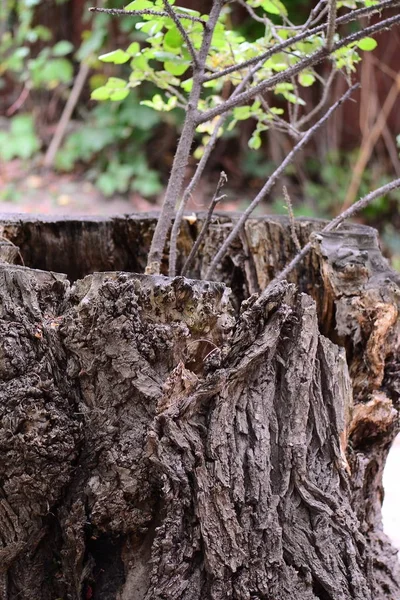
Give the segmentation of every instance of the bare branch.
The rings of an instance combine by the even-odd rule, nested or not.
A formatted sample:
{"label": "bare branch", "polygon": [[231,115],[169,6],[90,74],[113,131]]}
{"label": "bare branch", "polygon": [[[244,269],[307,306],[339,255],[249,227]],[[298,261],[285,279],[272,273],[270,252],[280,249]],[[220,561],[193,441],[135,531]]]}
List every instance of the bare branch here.
{"label": "bare branch", "polygon": [[[265,52],[257,56],[217,72],[214,72],[204,77],[204,81],[208,81],[219,78],[252,65],[261,60],[265,62],[274,55],[281,52],[288,47],[311,36],[326,30],[327,24],[323,24],[316,27],[309,29],[298,34],[269,49]],[[336,19],[336,27],[364,17],[368,17],[387,8],[392,8],[400,5],[400,0],[385,0],[377,5],[366,7],[352,11],[346,15]]]}
{"label": "bare branch", "polygon": [[195,243],[192,248],[190,253],[182,269],[181,275],[185,276],[191,265],[198,251],[202,241],[207,231],[212,218],[213,213],[215,208],[217,204],[224,196],[219,195],[222,188],[228,180],[226,174],[222,171],[218,182],[216,190],[213,197],[205,220],[199,235]]}
{"label": "bare branch", "polygon": [[246,221],[254,210],[270,191],[286,168],[294,159],[298,152],[302,149],[321,126],[330,118],[333,113],[360,85],[356,84],[349,88],[346,92],[325,114],[321,119],[308,130],[284,160],[269,178],[263,187],[246,210],[241,216],[224,242],[214,258],[206,274],[206,279],[210,279],[216,267],[225,255],[230,245],[237,236]]}
{"label": "bare branch", "polygon": [[[345,211],[334,219],[323,228],[320,232],[327,232],[337,228],[346,220],[362,210],[377,198],[378,198],[396,189],[400,188],[400,178],[395,180],[375,190],[359,200]],[[267,293],[271,286],[280,281],[286,279],[288,275],[300,262],[308,253],[311,250],[312,246],[311,242],[308,242],[301,251],[270,283],[262,295]]]}
{"label": "bare branch", "polygon": [[[129,16],[134,17],[143,15],[156,16],[167,17],[169,16],[166,12],[149,9],[145,9],[129,11],[124,9],[105,8],[97,7],[90,7],[88,11],[92,12],[105,13],[114,16]],[[204,27],[207,22],[199,17],[194,16],[183,13],[175,13],[178,18],[201,23]]]}
{"label": "bare branch", "polygon": [[329,0],[328,16],[327,21],[326,43],[326,47],[329,52],[331,52],[334,44],[334,39],[336,28],[337,4],[337,0]]}
{"label": "bare branch", "polygon": [[[192,58],[194,66],[197,67],[198,65],[198,59],[197,54],[190,39],[179,18],[174,10],[167,0],[163,0],[163,5],[164,3],[165,10],[174,22],[185,42],[189,52]],[[333,0],[331,1],[337,1]]]}
{"label": "bare branch", "polygon": [[[187,203],[194,190],[198,184],[209,159],[211,153],[215,146],[220,130],[229,114],[229,111],[219,118],[215,124],[213,131],[206,145],[202,156],[198,164],[195,172],[188,186],[185,191],[181,201],[172,227],[170,239],[169,266],[169,276],[174,277],[176,273],[177,249],[177,241],[179,234],[183,216]],[[233,92],[232,96],[240,93],[244,89],[251,79],[253,75],[263,63],[261,63],[254,66],[247,74]]]}
{"label": "bare branch", "polygon": [[[260,83],[249,90],[240,94],[234,98],[232,97],[219,105],[211,109],[200,114],[197,120],[197,125],[212,119],[216,116],[239,105],[245,104],[259,94],[274,87],[279,83],[290,81],[290,78],[298,74],[307,68],[315,65],[320,62],[330,54],[325,47],[302,59],[291,67]],[[357,41],[367,36],[378,33],[400,23],[400,15],[396,15],[379,22],[373,25],[346,37],[335,43],[331,51],[333,52],[347,45]]]}

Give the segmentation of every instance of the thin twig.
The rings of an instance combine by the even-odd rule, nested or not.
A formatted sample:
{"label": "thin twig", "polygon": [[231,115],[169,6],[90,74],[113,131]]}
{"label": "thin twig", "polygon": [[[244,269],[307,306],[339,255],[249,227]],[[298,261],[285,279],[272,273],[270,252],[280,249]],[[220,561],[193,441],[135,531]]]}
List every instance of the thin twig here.
{"label": "thin twig", "polygon": [[284,132],[290,135],[294,140],[298,141],[303,134],[299,132],[296,128],[292,126],[292,124],[279,117],[272,112],[265,98],[261,94],[258,98],[262,106],[266,113],[270,114],[273,118],[274,124],[279,126],[275,126],[274,129]]}
{"label": "thin twig", "polygon": [[[132,16],[132,17],[144,15],[155,16],[168,17],[169,15],[164,11],[159,11],[150,9],[146,9],[138,10],[128,11],[124,9],[104,8],[98,7],[90,7],[89,10],[91,12],[96,12],[109,14],[113,16]],[[189,20],[195,22],[199,22],[204,26],[207,22],[198,17],[183,13],[175,13],[178,18]]]}
{"label": "thin twig", "polygon": [[185,42],[189,52],[192,58],[194,66],[197,67],[198,65],[198,57],[194,47],[192,43],[177,14],[167,0],[163,0],[163,5],[164,3],[165,10],[174,22]]}
{"label": "thin twig", "polygon": [[331,116],[342,103],[347,100],[352,93],[360,86],[356,84],[349,88],[346,92],[325,114],[322,118],[309,129],[300,140],[266,182],[263,187],[237,222],[217,253],[208,269],[206,275],[206,279],[210,279],[216,267],[225,255],[231,244],[236,238],[244,224],[258,205],[270,191],[286,168],[294,159],[298,153],[308,142],[316,132]]}
{"label": "thin twig", "polygon": [[[309,37],[325,30],[327,26],[325,23],[318,26],[298,34],[269,49],[265,52],[259,55],[236,65],[233,65],[222,70],[214,72],[204,77],[204,81],[208,81],[225,76],[235,71],[243,69],[254,64],[260,60],[266,61],[274,55],[281,52],[286,48]],[[361,18],[370,16],[387,8],[392,8],[400,4],[400,0],[385,0],[377,5],[362,8],[352,11],[345,15],[336,19],[336,27],[340,25],[348,23]]]}
{"label": "thin twig", "polygon": [[[177,241],[179,234],[184,212],[189,199],[194,191],[199,182],[202,175],[219,136],[219,132],[229,114],[228,112],[219,118],[215,124],[213,131],[206,145],[202,156],[198,164],[195,172],[191,180],[184,193],[176,214],[171,231],[170,240],[169,265],[169,276],[174,277],[176,273],[177,251]],[[251,69],[236,88],[232,95],[239,94],[247,85],[257,70],[263,65],[261,61]]]}
{"label": "thin twig", "polygon": [[331,72],[329,75],[327,80],[324,84],[323,91],[321,99],[317,105],[306,115],[299,119],[295,125],[298,129],[303,126],[313,119],[314,116],[325,106],[332,84],[337,73],[337,68],[333,67]]}
{"label": "thin twig", "polygon": [[[261,93],[273,88],[280,83],[290,81],[290,78],[302,72],[307,68],[316,65],[331,54],[324,47],[301,60],[291,67],[259,83],[249,90],[240,94],[234,98],[232,97],[215,107],[199,114],[197,121],[197,125],[204,123],[225,112],[237,106],[245,104]],[[398,14],[348,36],[337,42],[333,47],[332,52],[370,35],[379,33],[386,29],[390,29],[394,25],[400,24],[400,14]]]}
{"label": "thin twig", "polygon": [[331,52],[334,44],[334,39],[336,28],[337,4],[337,0],[329,0],[329,4],[327,22],[326,43],[326,47],[329,52]]}
{"label": "thin twig", "polygon": [[222,171],[213,197],[205,220],[199,235],[196,240],[182,269],[181,274],[183,276],[185,276],[191,265],[194,259],[205,236],[212,218],[213,213],[215,208],[218,203],[225,195],[220,196],[220,192],[222,188],[227,182],[227,178],[226,173]]}
{"label": "thin twig", "polygon": [[301,246],[296,232],[295,221],[292,202],[286,186],[283,186],[283,194],[285,199],[288,212],[290,227],[291,232],[291,236],[297,251],[300,252],[301,250]]}
{"label": "thin twig", "polygon": [[[359,200],[345,211],[330,222],[321,231],[321,233],[328,232],[338,228],[344,221],[352,217],[370,204],[374,200],[396,189],[400,188],[400,178],[399,178],[371,192],[367,195]],[[287,266],[271,281],[262,295],[266,294],[268,292],[272,285],[287,278],[288,274],[292,271],[307,254],[311,250],[312,246],[311,242],[308,242],[303,248]]]}

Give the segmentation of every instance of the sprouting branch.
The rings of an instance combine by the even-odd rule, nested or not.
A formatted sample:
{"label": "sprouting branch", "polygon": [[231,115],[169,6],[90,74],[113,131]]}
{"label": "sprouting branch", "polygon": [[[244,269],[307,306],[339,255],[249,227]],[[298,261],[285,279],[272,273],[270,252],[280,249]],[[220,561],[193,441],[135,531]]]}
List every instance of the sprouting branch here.
{"label": "sprouting branch", "polygon": [[220,191],[227,181],[226,173],[222,171],[213,197],[205,220],[199,235],[196,240],[182,269],[181,274],[183,276],[185,276],[189,269],[200,247],[202,241],[205,236],[212,218],[213,213],[215,208],[218,203],[225,195],[220,196]]}
{"label": "sprouting branch", "polygon": [[[188,201],[194,190],[198,184],[219,136],[219,132],[229,114],[228,112],[218,118],[214,126],[213,131],[206,145],[202,156],[199,162],[192,178],[184,193],[183,197],[179,205],[174,221],[171,232],[170,241],[169,264],[169,276],[174,277],[176,273],[177,249],[177,241],[181,225],[184,212]],[[232,95],[233,97],[241,92],[251,80],[256,71],[262,66],[262,62],[253,66],[241,82],[235,89]]]}
{"label": "sprouting branch", "polygon": [[[331,54],[325,47],[310,55],[284,71],[278,73],[274,76],[261,82],[249,90],[240,94],[234,98],[232,97],[215,107],[207,111],[200,113],[197,120],[197,124],[203,123],[237,106],[245,104],[259,94],[273,88],[280,83],[290,81],[291,77],[295,76],[307,68],[315,65]],[[400,23],[400,15],[396,15],[379,22],[373,25],[346,37],[337,42],[332,48],[332,52],[357,41],[365,37],[382,32],[382,31]]]}
{"label": "sprouting branch", "polygon": [[196,121],[200,96],[202,89],[202,80],[214,30],[218,21],[225,0],[214,0],[207,22],[204,27],[203,38],[199,52],[197,65],[193,65],[193,83],[188,102],[185,119],[175,156],[160,215],[158,219],[150,248],[146,270],[147,274],[159,274],[166,239],[172,222],[176,204],[181,195],[186,166],[187,166],[197,126]]}
{"label": "sprouting branch", "polygon": [[326,43],[326,47],[329,52],[331,52],[334,44],[334,39],[336,28],[337,3],[337,0],[329,0],[328,16],[327,21]]}
{"label": "sprouting branch", "polygon": [[[130,11],[123,9],[106,8],[98,7],[90,7],[88,11],[92,12],[105,13],[114,16],[129,16],[134,17],[143,15],[154,16],[166,17],[171,16],[163,11],[159,11],[151,9],[147,9],[135,10]],[[206,23],[202,18],[183,13],[174,13],[178,18],[201,23],[204,27]]]}
{"label": "sprouting branch", "polygon": [[[344,221],[352,217],[370,204],[376,199],[396,189],[400,188],[400,178],[399,178],[371,192],[359,200],[345,211],[328,223],[321,231],[322,233],[331,231],[338,228]],[[312,248],[311,242],[308,242],[289,264],[273,279],[263,293],[266,294],[272,285],[287,278],[290,272],[296,267]]]}
{"label": "sprouting branch", "polygon": [[[174,10],[167,0],[163,0],[163,5],[164,3],[165,10],[174,22],[181,35],[185,42],[192,59],[194,67],[198,67],[198,59],[197,54],[193,45],[190,39],[179,18]],[[337,1],[333,0],[331,1]]]}
{"label": "sprouting branch", "polygon": [[346,92],[323,116],[323,117],[308,130],[275,171],[268,179],[265,184],[246,210],[241,216],[224,242],[211,263],[206,274],[206,279],[210,279],[216,267],[224,257],[232,242],[235,240],[244,224],[255,209],[270,191],[286,168],[294,159],[298,153],[308,142],[316,132],[331,116],[343,102],[347,100],[352,93],[360,86],[356,84],[349,88]]}
{"label": "sprouting branch", "polygon": [[[252,65],[261,60],[265,62],[271,57],[296,43],[301,41],[323,31],[328,27],[325,23],[313,28],[305,30],[298,34],[270,48],[265,52],[257,56],[240,63],[212,73],[204,77],[204,81],[209,81],[214,79],[223,77],[231,73],[245,68]],[[385,0],[377,5],[362,8],[352,11],[345,15],[336,19],[336,28],[340,25],[346,24],[358,19],[371,16],[376,13],[388,8],[392,8],[400,5],[400,0]]]}

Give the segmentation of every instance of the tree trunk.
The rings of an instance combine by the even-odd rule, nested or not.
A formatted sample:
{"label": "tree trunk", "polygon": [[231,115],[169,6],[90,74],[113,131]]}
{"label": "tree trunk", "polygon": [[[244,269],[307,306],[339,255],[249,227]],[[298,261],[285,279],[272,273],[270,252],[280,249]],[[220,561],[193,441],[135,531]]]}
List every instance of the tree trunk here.
{"label": "tree trunk", "polygon": [[[224,600],[230,598],[240,600],[399,600],[400,578],[396,553],[381,529],[382,475],[388,450],[399,428],[400,279],[382,258],[374,229],[351,225],[323,235],[321,221],[299,220],[296,227],[302,245],[312,233],[313,250],[288,282],[275,285],[267,295],[257,295],[296,252],[286,218],[252,218],[221,266],[214,282],[199,280],[236,217],[232,215],[216,215],[193,268],[192,279],[136,274],[142,272],[156,219],[147,215],[108,219],[59,220],[11,217],[1,219],[0,276],[0,400],[0,537],[1,598],[24,600]],[[185,260],[205,215],[185,221],[180,240],[180,261]]]}

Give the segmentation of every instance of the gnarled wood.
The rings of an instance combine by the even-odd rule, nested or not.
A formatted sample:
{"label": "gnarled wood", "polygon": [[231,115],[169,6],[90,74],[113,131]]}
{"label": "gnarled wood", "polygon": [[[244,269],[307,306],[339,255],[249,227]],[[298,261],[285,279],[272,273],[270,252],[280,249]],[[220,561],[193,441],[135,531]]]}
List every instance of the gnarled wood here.
{"label": "gnarled wood", "polygon": [[[254,296],[295,253],[288,220],[275,218],[252,219],[217,273],[221,283],[119,272],[142,269],[155,220],[151,216],[107,219],[57,221],[14,217],[2,220],[1,235],[20,247],[26,267],[0,263],[0,377],[1,443],[0,560],[4,599],[82,599],[246,599],[297,600],[398,599],[400,591],[397,557],[381,529],[382,472],[391,442],[398,429],[399,391],[399,279],[380,254],[374,230],[350,225],[330,234],[318,233],[323,223],[305,220],[297,222],[298,237],[303,244],[314,230],[314,250],[287,283],[276,285],[265,299]],[[198,278],[207,268],[214,249],[229,232],[233,216],[216,216],[191,274]],[[195,223],[186,222],[180,240],[181,262],[201,226],[201,214]],[[55,270],[66,272],[73,283]]]}

